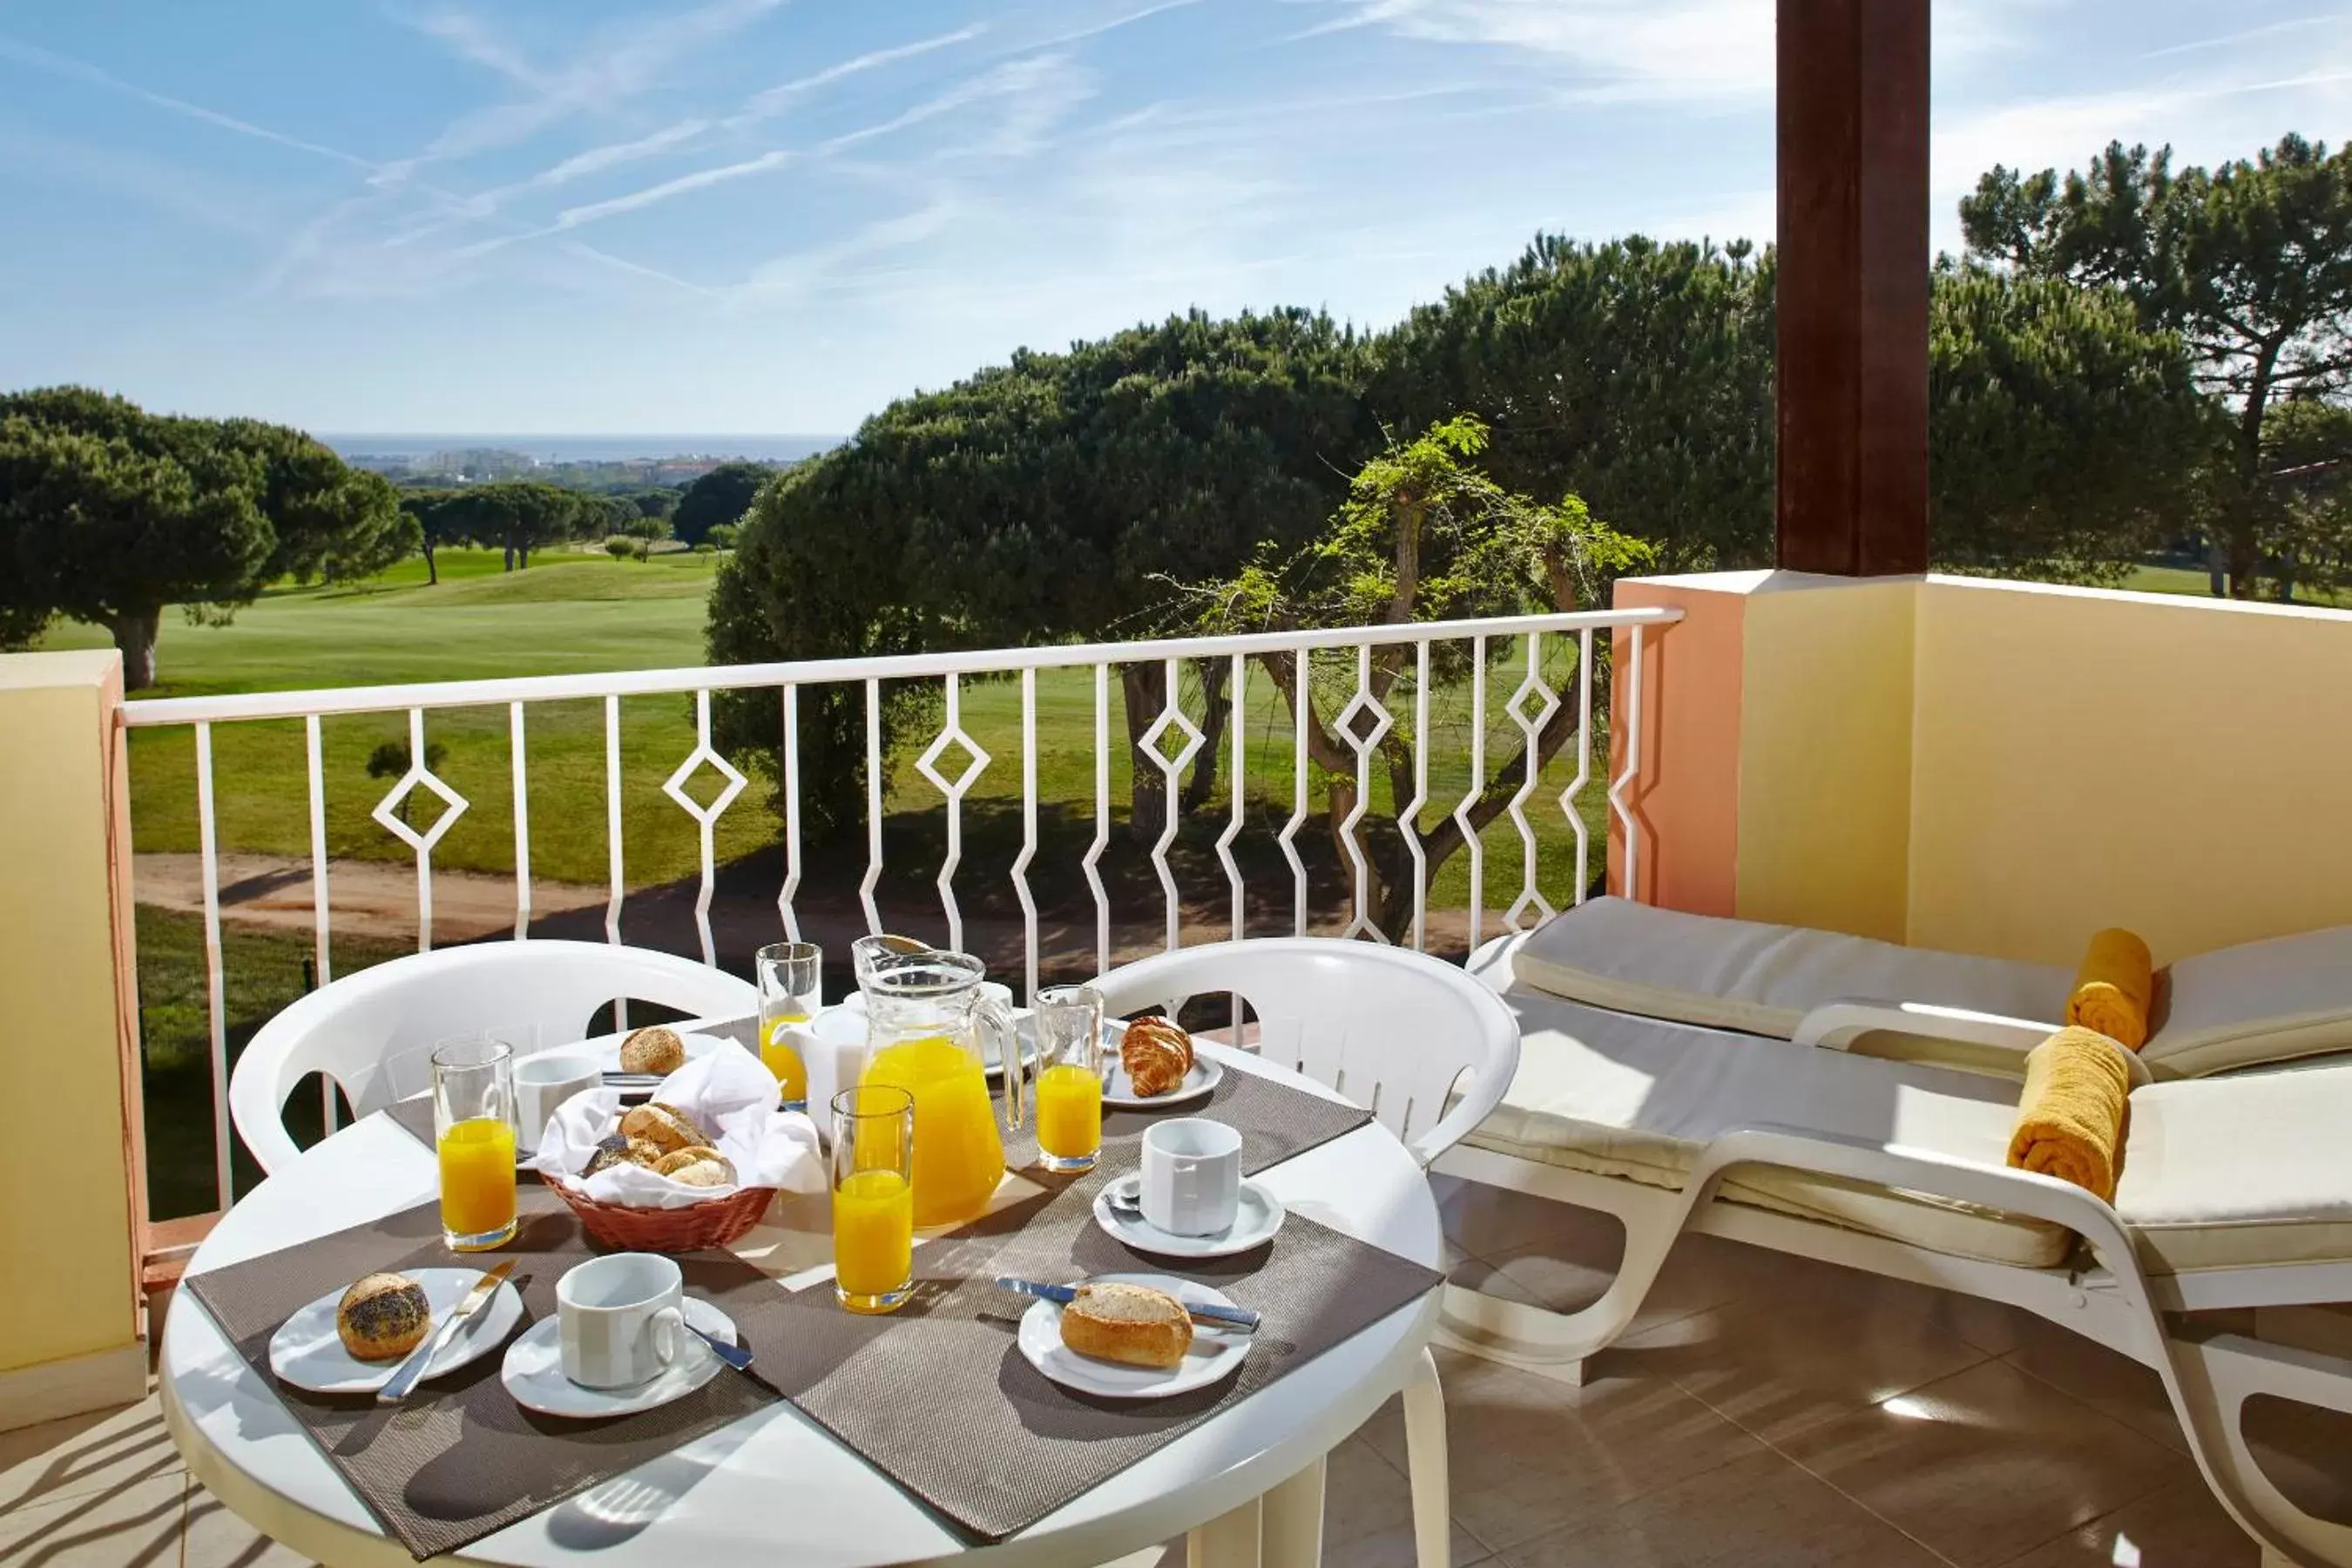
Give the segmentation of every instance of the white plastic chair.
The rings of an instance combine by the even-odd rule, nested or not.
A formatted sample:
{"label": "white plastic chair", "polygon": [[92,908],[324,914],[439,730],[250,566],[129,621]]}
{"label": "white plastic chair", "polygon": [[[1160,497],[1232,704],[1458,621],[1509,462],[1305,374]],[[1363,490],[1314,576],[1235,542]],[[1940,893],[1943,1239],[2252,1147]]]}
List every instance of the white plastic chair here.
{"label": "white plastic chair", "polygon": [[[1426,1166],[1468,1134],[1500,1102],[1517,1068],[1520,1034],[1514,1016],[1489,988],[1454,965],[1407,950],[1343,940],[1293,938],[1207,944],[1155,955],[1117,970],[1095,982],[1111,1012],[1123,1016],[1162,1006],[1173,1016],[1189,999],[1239,994],[1256,1014],[1255,1049],[1266,1059],[1298,1071],[1369,1109]],[[1403,1391],[1418,1568],[1447,1568],[1450,1499],[1444,1409],[1434,1359],[1424,1350],[1421,1373]]]}
{"label": "white plastic chair", "polygon": [[301,1080],[317,1072],[340,1088],[355,1115],[363,1116],[430,1087],[428,1055],[436,1043],[451,1036],[483,1030],[508,1039],[523,1057],[585,1037],[593,1015],[616,1000],[642,1001],[698,1017],[733,1017],[757,1013],[759,994],[750,983],[694,961],[651,950],[581,942],[537,940],[483,943],[402,957],[334,981],[279,1011],[254,1037],[236,1063],[228,1096],[236,1131],[267,1173],[289,1166],[300,1152],[282,1124],[283,1105]]}

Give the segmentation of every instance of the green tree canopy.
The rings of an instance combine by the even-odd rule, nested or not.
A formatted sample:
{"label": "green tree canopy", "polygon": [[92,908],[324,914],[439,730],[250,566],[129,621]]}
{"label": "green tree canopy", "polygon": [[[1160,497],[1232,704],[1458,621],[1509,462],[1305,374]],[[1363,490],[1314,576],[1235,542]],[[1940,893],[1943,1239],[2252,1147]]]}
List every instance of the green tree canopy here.
{"label": "green tree canopy", "polygon": [[703,542],[711,527],[740,522],[761,488],[776,472],[765,465],[749,462],[724,463],[694,479],[667,512],[648,511],[647,516],[668,516],[675,536],[690,546]]}
{"label": "green tree canopy", "polygon": [[2168,151],[2111,144],[2082,172],[2024,174],[1998,166],[1985,175],[1960,210],[1970,251],[2028,274],[2118,289],[2132,300],[2145,325],[2177,331],[2195,354],[2202,384],[2228,401],[2235,416],[2216,531],[2232,594],[2251,597],[2264,558],[2277,547],[2264,533],[2283,513],[2263,468],[2264,424],[2276,399],[2327,394],[2352,374],[2352,154],[2290,134],[2252,159],[2173,172]]}
{"label": "green tree canopy", "polygon": [[530,551],[586,535],[604,532],[610,517],[604,498],[535,481],[495,481],[452,490],[430,510],[444,541],[457,540],[503,551],[506,570],[527,569]]}
{"label": "green tree canopy", "polygon": [[2068,581],[2113,581],[2195,515],[2202,473],[2227,432],[2214,405],[2195,388],[2189,357],[2175,333],[2142,325],[2131,301],[2117,289],[1948,264],[1938,269],[1931,306],[1930,440],[1930,548],[1938,568]]}
{"label": "green tree canopy", "polygon": [[[1166,615],[1165,580],[1192,581],[1235,571],[1264,541],[1293,549],[1316,533],[1379,436],[1361,398],[1362,340],[1319,313],[1287,310],[1217,321],[1198,311],[1054,353],[1024,353],[944,390],[900,399],[866,421],[852,442],[792,469],[761,493],[713,586],[708,643],[713,662],[895,653],[1131,634]],[[860,694],[830,689],[803,694],[803,801],[813,813],[854,814],[861,792],[864,710]],[[757,755],[775,746],[778,715],[772,700],[728,703],[723,731],[740,752]],[[1125,668],[1131,742],[1164,705],[1164,670]],[[1158,768],[1136,768],[1138,817],[1154,821]],[[1196,781],[1213,775],[1213,749],[1205,749]],[[1213,734],[1224,719],[1213,700],[1208,716]]]}
{"label": "green tree canopy", "polygon": [[162,610],[173,603],[203,614],[226,616],[281,576],[360,575],[386,564],[406,537],[391,487],[378,477],[351,471],[331,450],[298,431],[249,420],[209,420],[150,415],[127,400],[78,387],[58,387],[0,397],[0,560],[10,568],[0,580],[1,621],[16,637],[61,613],[108,626],[125,658],[125,687],[137,690],[153,682]]}
{"label": "green tree canopy", "polygon": [[1505,488],[1537,495],[1579,494],[1625,531],[1654,542],[1664,570],[1753,565],[1769,561],[1773,521],[1774,265],[1769,251],[1759,259],[1749,244],[1661,243],[1640,236],[1592,246],[1546,234],[1507,269],[1490,269],[1448,290],[1377,342],[1370,401],[1384,420],[1418,429],[1459,411],[1472,411],[1493,428],[1483,467]]}

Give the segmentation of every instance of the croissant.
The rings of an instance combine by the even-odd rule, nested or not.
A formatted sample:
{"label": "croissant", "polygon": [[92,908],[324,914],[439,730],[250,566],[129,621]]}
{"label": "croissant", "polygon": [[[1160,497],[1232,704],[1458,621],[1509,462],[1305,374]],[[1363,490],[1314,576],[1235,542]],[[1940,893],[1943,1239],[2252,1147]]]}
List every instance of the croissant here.
{"label": "croissant", "polygon": [[1148,1098],[1171,1093],[1181,1087],[1193,1062],[1192,1039],[1186,1032],[1166,1017],[1151,1016],[1136,1020],[1128,1026],[1120,1047],[1121,1061],[1137,1095]]}

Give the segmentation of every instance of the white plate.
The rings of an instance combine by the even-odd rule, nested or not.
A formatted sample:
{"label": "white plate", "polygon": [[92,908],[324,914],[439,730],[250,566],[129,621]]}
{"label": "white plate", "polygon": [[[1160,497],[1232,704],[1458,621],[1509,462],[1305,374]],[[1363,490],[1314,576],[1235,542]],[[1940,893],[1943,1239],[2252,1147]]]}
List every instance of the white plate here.
{"label": "white plate", "polygon": [[1129,1110],[1160,1110],[1198,1100],[1221,1082],[1225,1071],[1219,1062],[1196,1049],[1193,1064],[1180,1087],[1165,1094],[1146,1097],[1137,1094],[1118,1049],[1118,1037],[1107,1037],[1106,1062],[1109,1068],[1102,1101],[1108,1107]]}
{"label": "white plate", "polygon": [[1242,1183],[1234,1224],[1224,1231],[1204,1236],[1184,1236],[1161,1230],[1139,1215],[1114,1209],[1110,1201],[1112,1194],[1131,1194],[1139,1184],[1139,1175],[1131,1174],[1108,1184],[1097,1194],[1092,1208],[1098,1226],[1116,1239],[1131,1247],[1161,1256],[1202,1258],[1221,1258],[1243,1253],[1268,1242],[1280,1229],[1287,1213],[1279,1199],[1259,1184],[1246,1179]]}
{"label": "white plate", "polygon": [[[1167,1397],[1211,1385],[1234,1373],[1247,1354],[1253,1335],[1213,1331],[1195,1322],[1192,1348],[1178,1367],[1164,1370],[1130,1366],[1080,1355],[1064,1345],[1060,1338],[1061,1305],[1042,1299],[1034,1300],[1020,1321],[1017,1342],[1023,1354],[1045,1378],[1073,1391],[1107,1397],[1148,1399]],[[1088,1283],[1123,1282],[1149,1286],[1168,1292],[1189,1305],[1237,1306],[1229,1297],[1211,1288],[1165,1275],[1117,1273],[1096,1276]]]}
{"label": "white plate", "polygon": [[[562,1372],[559,1319],[552,1315],[536,1323],[509,1348],[501,1368],[501,1381],[520,1405],[540,1414],[575,1419],[602,1419],[653,1409],[690,1394],[723,1370],[723,1363],[698,1339],[689,1333],[678,1357],[668,1367],[645,1383],[619,1390],[593,1390],[571,1382]],[[709,1303],[688,1296],[683,1305],[688,1321],[730,1344],[739,1342],[738,1331],[730,1317]]]}
{"label": "white plate", "polygon": [[[274,1334],[269,1344],[270,1366],[277,1376],[292,1385],[318,1394],[371,1394],[387,1383],[405,1357],[373,1362],[359,1360],[343,1348],[337,1331],[337,1310],[344,1290],[338,1289],[295,1311]],[[436,1354],[424,1378],[429,1380],[467,1365],[497,1349],[521,1319],[523,1307],[511,1283],[504,1283]],[[405,1271],[426,1292],[436,1331],[481,1278],[483,1270],[466,1268],[424,1268]]]}

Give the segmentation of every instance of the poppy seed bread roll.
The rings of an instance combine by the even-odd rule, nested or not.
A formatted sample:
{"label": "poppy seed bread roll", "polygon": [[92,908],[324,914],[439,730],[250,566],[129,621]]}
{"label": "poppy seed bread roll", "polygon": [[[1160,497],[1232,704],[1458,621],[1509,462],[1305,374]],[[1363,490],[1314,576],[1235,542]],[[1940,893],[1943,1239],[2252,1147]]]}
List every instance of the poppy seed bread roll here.
{"label": "poppy seed bread roll", "polygon": [[432,1325],[432,1311],[422,1285],[398,1273],[369,1274],[348,1288],[337,1309],[337,1332],[345,1349],[356,1359],[366,1362],[380,1362],[405,1355],[424,1341]]}
{"label": "poppy seed bread roll", "polygon": [[688,1058],[681,1037],[667,1026],[653,1026],[635,1030],[625,1037],[618,1053],[622,1071],[667,1076],[684,1067]]}

